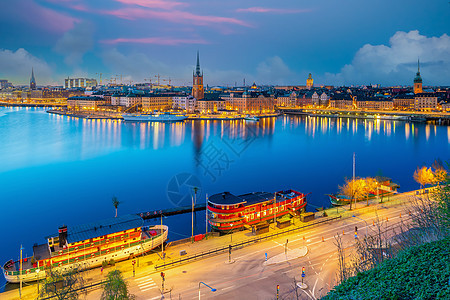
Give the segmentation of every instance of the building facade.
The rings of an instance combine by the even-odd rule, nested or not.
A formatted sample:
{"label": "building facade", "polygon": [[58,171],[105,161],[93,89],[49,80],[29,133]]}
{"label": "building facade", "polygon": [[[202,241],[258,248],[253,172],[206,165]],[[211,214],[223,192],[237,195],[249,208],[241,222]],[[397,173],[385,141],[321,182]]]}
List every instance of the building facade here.
{"label": "building facade", "polygon": [[416,93],[414,100],[415,98],[414,109],[417,110],[433,110],[437,109],[438,97],[436,93]]}
{"label": "building facade", "polygon": [[197,105],[197,101],[194,97],[190,95],[185,95],[187,96],[176,96],[172,97],[172,108],[175,109],[180,109],[184,110],[189,113],[193,113],[196,109]]}
{"label": "building facade", "polygon": [[64,88],[68,89],[71,88],[91,88],[97,86],[97,81],[96,79],[82,78],[66,78],[64,82]]}
{"label": "building facade", "polygon": [[105,102],[103,98],[99,97],[79,96],[75,96],[77,97],[69,97],[67,100],[67,105],[68,109],[73,109],[77,110],[84,109],[92,109],[96,110],[99,106],[104,105],[105,105]]}
{"label": "building facade", "polygon": [[230,110],[234,110],[243,113],[259,113],[274,112],[274,100],[273,96],[259,92],[252,92],[248,91],[250,92],[245,92],[240,95],[235,95],[234,93],[230,93],[229,97],[226,98],[226,109]]}
{"label": "building facade", "polygon": [[400,94],[402,95],[397,95],[393,100],[393,105],[394,109],[405,110],[413,110],[415,107],[415,96],[412,94]]}
{"label": "building facade", "polygon": [[356,106],[358,109],[379,110],[392,110],[393,108],[393,101],[390,99],[381,98],[375,97],[358,97],[356,100]]}
{"label": "building facade", "polygon": [[142,107],[143,111],[150,112],[155,110],[159,111],[163,111],[171,109],[173,105],[172,99],[174,95],[166,95],[152,94],[149,94],[142,96]]}

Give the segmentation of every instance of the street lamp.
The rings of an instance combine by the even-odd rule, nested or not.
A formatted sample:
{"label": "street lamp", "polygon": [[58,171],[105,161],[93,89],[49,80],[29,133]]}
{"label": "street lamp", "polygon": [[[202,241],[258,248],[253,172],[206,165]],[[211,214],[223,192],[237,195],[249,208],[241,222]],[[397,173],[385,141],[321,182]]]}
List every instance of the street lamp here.
{"label": "street lamp", "polygon": [[351,216],[355,218],[356,218],[365,222],[366,226],[366,237],[367,235],[367,231],[368,225],[366,221],[365,220],[358,217],[354,215]]}
{"label": "street lamp", "polygon": [[201,284],[202,284],[211,289],[212,292],[215,292],[216,290],[217,289],[213,288],[205,283],[203,282],[199,282],[198,295],[199,295],[198,299],[200,300],[201,298],[200,290]]}
{"label": "street lamp", "polygon": [[40,271],[39,267],[38,269],[35,270],[36,274],[37,282],[37,288],[38,298],[39,296],[39,275],[38,275]]}

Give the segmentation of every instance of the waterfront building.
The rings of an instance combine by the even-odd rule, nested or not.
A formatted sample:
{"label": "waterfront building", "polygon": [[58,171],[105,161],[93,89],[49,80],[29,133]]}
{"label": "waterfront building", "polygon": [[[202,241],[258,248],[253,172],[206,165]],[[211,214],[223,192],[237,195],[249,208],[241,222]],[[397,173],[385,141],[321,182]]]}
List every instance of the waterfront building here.
{"label": "waterfront building", "polygon": [[414,79],[414,92],[415,94],[422,93],[422,79],[420,73],[420,68],[419,59],[418,61],[418,70]]}
{"label": "waterfront building", "polygon": [[352,109],[353,107],[353,99],[350,94],[346,93],[335,93],[330,99],[330,107],[332,108],[345,109]]}
{"label": "waterfront building", "polygon": [[161,111],[170,110],[172,107],[172,98],[176,95],[170,94],[147,94],[142,96],[142,107],[143,111],[150,112],[156,110]]}
{"label": "waterfront building", "polygon": [[225,110],[226,108],[225,100],[221,99],[203,99],[197,101],[197,110],[201,113],[211,113]]}
{"label": "waterfront building", "polygon": [[441,105],[441,107],[443,111],[448,111],[446,112],[450,111],[450,102],[443,102]]}
{"label": "waterfront building", "polygon": [[193,97],[197,99],[198,101],[204,98],[203,76],[203,72],[200,72],[199,53],[197,50],[197,61],[195,73],[193,73],[193,84],[192,93]]}
{"label": "waterfront building", "polygon": [[226,109],[231,110],[235,110],[241,113],[257,113],[274,112],[274,97],[262,92],[248,91],[241,94],[230,93],[229,95],[225,97],[226,105]]}
{"label": "waterfront building", "polygon": [[311,73],[309,73],[309,75],[306,82],[307,82],[306,85],[307,89],[311,89],[313,86],[313,79]]}
{"label": "waterfront building", "polygon": [[296,106],[303,107],[307,107],[312,106],[312,96],[314,92],[310,91],[307,92],[297,96],[296,102]]}
{"label": "waterfront building", "polygon": [[415,99],[414,108],[416,110],[433,110],[437,109],[438,97],[439,96],[435,93],[416,93],[414,99]]}
{"label": "waterfront building", "polygon": [[105,101],[104,99],[100,97],[84,96],[76,96],[74,97],[69,97],[67,100],[67,105],[68,109],[73,109],[77,110],[82,109],[92,109],[96,110],[99,106],[104,105],[105,105]]}
{"label": "waterfront building", "polygon": [[34,74],[34,70],[32,67],[32,72],[30,80],[30,90],[35,90],[36,88],[36,82]]}
{"label": "waterfront building", "polygon": [[197,106],[197,99],[195,98],[191,95],[178,95],[173,97],[172,98],[172,108],[175,109],[180,109],[184,110],[189,113],[190,113],[194,112]]}
{"label": "waterfront building", "polygon": [[392,110],[393,108],[393,102],[391,99],[378,97],[368,97],[360,96],[362,97],[357,97],[356,102],[356,107],[359,109],[380,110]]}
{"label": "waterfront building", "polygon": [[327,93],[323,92],[319,95],[316,91],[312,94],[312,105],[316,106],[320,106],[327,107],[329,103],[329,97]]}
{"label": "waterfront building", "polygon": [[129,107],[130,107],[141,104],[142,102],[142,96],[137,94],[130,93],[124,97],[120,97],[119,104],[120,106]]}
{"label": "waterfront building", "polygon": [[394,109],[407,110],[413,110],[415,107],[415,98],[414,94],[410,93],[406,94],[400,94],[396,96],[393,100],[393,105]]}
{"label": "waterfront building", "polygon": [[96,79],[82,78],[70,78],[68,77],[64,82],[64,88],[68,89],[71,88],[91,88],[97,86],[97,81]]}
{"label": "waterfront building", "polygon": [[296,106],[297,98],[297,93],[294,91],[289,92],[291,93],[287,93],[280,96],[277,96],[274,101],[276,106],[292,107]]}

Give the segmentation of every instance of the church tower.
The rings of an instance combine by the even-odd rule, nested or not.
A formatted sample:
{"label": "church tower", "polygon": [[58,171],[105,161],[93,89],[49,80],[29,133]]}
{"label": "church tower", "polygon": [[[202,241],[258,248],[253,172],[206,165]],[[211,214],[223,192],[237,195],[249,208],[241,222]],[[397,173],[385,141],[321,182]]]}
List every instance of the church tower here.
{"label": "church tower", "polygon": [[203,99],[204,97],[203,78],[203,74],[200,70],[199,56],[199,52],[197,50],[197,60],[196,69],[194,73],[193,74],[193,84],[192,93],[193,97],[199,100]]}
{"label": "church tower", "polygon": [[309,73],[309,75],[307,79],[306,87],[309,89],[311,89],[313,86],[313,81],[311,73]]}
{"label": "church tower", "polygon": [[32,67],[32,72],[30,82],[30,90],[35,90],[36,88],[36,83],[34,75],[34,71]]}
{"label": "church tower", "polygon": [[422,79],[420,73],[420,68],[419,59],[418,62],[418,70],[414,79],[414,92],[415,94],[420,93],[422,93]]}

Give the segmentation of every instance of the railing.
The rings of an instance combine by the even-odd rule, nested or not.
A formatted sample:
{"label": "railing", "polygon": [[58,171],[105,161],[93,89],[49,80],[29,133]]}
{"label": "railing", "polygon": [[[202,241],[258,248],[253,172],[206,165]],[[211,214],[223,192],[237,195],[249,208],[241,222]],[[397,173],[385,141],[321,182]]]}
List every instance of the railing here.
{"label": "railing", "polygon": [[240,247],[258,242],[276,237],[290,233],[315,225],[328,222],[333,220],[340,219],[341,215],[336,217],[331,217],[321,220],[309,223],[303,226],[293,228],[285,230],[279,231],[275,233],[265,235],[239,242],[222,247],[198,253],[168,262],[163,262],[165,263],[155,265],[156,270],[163,268],[171,267],[177,265],[185,263],[202,258],[209,255],[216,254],[227,251],[231,248],[235,248]]}

